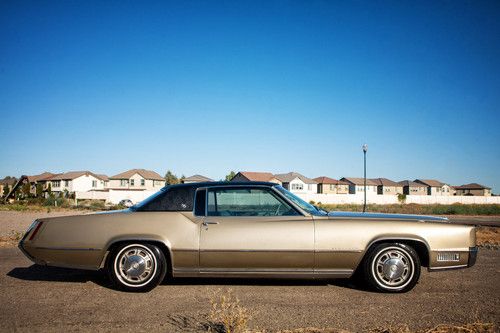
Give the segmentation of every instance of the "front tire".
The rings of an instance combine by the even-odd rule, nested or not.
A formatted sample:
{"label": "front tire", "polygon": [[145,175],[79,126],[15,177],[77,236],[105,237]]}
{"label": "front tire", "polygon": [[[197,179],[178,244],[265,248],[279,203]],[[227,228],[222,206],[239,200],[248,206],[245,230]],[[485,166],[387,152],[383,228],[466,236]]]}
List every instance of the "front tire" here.
{"label": "front tire", "polygon": [[165,257],[162,251],[156,245],[137,243],[121,244],[111,251],[107,265],[108,274],[113,283],[120,289],[133,292],[146,292],[151,290],[161,283],[165,276],[167,271],[167,265]]}
{"label": "front tire", "polygon": [[406,292],[414,288],[418,281],[421,270],[421,265],[418,255],[414,249],[408,245],[397,243],[382,243],[371,249],[363,264],[363,276],[370,287],[375,290],[391,293],[399,293]]}

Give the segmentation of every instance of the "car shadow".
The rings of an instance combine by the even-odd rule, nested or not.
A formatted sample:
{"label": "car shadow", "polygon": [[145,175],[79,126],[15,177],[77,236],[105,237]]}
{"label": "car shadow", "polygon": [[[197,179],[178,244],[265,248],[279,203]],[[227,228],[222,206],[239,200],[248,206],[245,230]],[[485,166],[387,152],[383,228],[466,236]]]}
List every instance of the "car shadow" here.
{"label": "car shadow", "polygon": [[[357,281],[353,279],[318,280],[298,279],[281,279],[261,278],[257,279],[243,278],[204,278],[166,278],[161,285],[180,286],[212,285],[219,286],[329,286],[366,291],[370,291]],[[34,264],[28,267],[17,267],[8,272],[7,276],[26,281],[37,281],[58,282],[81,283],[92,282],[103,287],[115,290],[117,290],[102,270],[95,271],[44,266]]]}
{"label": "car shadow", "polygon": [[324,279],[319,280],[305,279],[290,279],[268,278],[260,278],[256,279],[244,278],[205,278],[171,278],[165,279],[162,283],[162,285],[174,285],[183,286],[194,285],[192,286],[201,285],[230,286],[332,286],[370,292],[371,290],[366,288],[365,286],[354,279],[334,279],[330,280]]}
{"label": "car shadow", "polygon": [[61,268],[57,267],[43,266],[34,264],[28,267],[18,267],[11,270],[7,275],[14,278],[27,281],[36,281],[59,282],[81,283],[92,282],[101,286],[109,288],[113,288],[111,283],[103,272],[77,269]]}

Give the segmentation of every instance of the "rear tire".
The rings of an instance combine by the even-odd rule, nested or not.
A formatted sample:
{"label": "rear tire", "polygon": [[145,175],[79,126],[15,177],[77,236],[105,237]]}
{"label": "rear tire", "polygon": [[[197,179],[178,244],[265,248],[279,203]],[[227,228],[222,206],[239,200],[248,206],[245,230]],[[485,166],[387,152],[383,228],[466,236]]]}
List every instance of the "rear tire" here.
{"label": "rear tire", "polygon": [[398,243],[382,243],[372,248],[363,262],[363,275],[369,287],[378,291],[390,293],[401,293],[406,292],[414,288],[418,281],[421,270],[420,260],[415,250],[411,247],[407,245]]}
{"label": "rear tire", "polygon": [[144,243],[129,243],[119,245],[111,251],[108,257],[107,268],[110,279],[121,290],[133,292],[146,292],[151,290],[163,281],[167,271],[167,265],[165,257],[163,253],[157,246]]}

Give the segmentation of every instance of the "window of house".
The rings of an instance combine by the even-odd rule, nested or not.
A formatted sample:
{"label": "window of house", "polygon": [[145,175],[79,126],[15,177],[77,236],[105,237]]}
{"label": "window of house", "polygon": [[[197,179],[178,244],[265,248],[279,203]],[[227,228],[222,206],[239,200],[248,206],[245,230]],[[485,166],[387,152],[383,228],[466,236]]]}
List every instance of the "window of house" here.
{"label": "window of house", "polygon": [[312,191],[312,184],[308,184],[308,190],[311,191]]}
{"label": "window of house", "polygon": [[64,186],[67,187],[69,186],[69,181],[67,180],[64,181]]}
{"label": "window of house", "polygon": [[92,186],[93,188],[97,187],[97,180],[93,180],[92,182]]}
{"label": "window of house", "polygon": [[60,187],[60,183],[61,184],[59,180],[55,181],[52,181],[52,187]]}
{"label": "window of house", "polygon": [[237,188],[233,189],[213,189],[208,191],[208,203],[207,216],[283,216],[298,215],[300,214],[287,203],[266,189],[254,188]]}
{"label": "window of house", "polygon": [[125,179],[121,179],[120,182],[120,186],[127,186],[128,182],[129,181]]}
{"label": "window of house", "polygon": [[135,180],[134,179],[130,179],[130,186],[134,186],[135,184]]}
{"label": "window of house", "polygon": [[303,184],[299,183],[295,184],[292,184],[292,190],[303,190]]}
{"label": "window of house", "polygon": [[335,189],[335,185],[334,184],[330,184],[330,190],[334,190]]}
{"label": "window of house", "polygon": [[140,184],[141,186],[145,186],[145,179],[141,179]]}

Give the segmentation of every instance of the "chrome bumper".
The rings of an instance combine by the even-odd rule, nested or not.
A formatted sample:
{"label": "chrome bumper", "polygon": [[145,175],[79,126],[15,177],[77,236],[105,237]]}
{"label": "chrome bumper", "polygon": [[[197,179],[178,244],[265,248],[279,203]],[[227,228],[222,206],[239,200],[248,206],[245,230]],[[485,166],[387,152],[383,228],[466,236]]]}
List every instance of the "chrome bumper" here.
{"label": "chrome bumper", "polygon": [[477,257],[478,252],[478,248],[477,246],[475,247],[470,247],[469,250],[469,254],[467,267],[471,267],[475,265]]}

